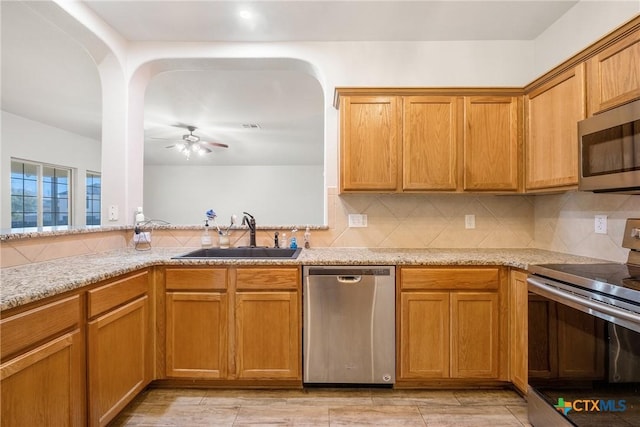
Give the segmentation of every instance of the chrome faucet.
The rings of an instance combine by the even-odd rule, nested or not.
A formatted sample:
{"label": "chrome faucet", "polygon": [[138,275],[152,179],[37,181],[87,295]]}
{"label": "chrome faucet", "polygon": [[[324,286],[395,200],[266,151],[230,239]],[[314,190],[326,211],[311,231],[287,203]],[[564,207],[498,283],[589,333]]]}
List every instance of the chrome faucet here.
{"label": "chrome faucet", "polygon": [[254,217],[250,214],[246,212],[243,212],[244,216],[242,222],[243,225],[247,225],[249,229],[250,233],[250,242],[249,246],[252,247],[256,247],[256,225]]}

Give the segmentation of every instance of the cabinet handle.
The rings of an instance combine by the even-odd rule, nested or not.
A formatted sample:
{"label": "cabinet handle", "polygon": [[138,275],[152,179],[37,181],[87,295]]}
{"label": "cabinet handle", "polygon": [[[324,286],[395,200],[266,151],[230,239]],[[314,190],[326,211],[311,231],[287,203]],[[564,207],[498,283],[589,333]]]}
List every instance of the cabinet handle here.
{"label": "cabinet handle", "polygon": [[354,284],[359,282],[362,280],[362,276],[358,275],[355,275],[351,276],[337,276],[337,278],[338,282],[346,284]]}

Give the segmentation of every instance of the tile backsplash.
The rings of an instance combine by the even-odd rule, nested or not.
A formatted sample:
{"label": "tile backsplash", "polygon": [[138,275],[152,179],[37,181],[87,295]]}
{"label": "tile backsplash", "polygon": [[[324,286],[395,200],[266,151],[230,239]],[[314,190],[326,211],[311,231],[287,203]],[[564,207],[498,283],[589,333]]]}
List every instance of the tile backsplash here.
{"label": "tile backsplash", "polygon": [[[640,218],[640,195],[598,194],[574,191],[555,195],[536,196],[534,218],[535,216],[535,247],[579,255],[588,256],[619,262],[627,262],[628,250],[621,247],[622,239],[627,218]],[[594,229],[595,215],[607,215],[607,234],[595,234]]]}
{"label": "tile backsplash", "polygon": [[[503,196],[452,194],[391,194],[337,195],[329,191],[329,230],[319,236],[321,240],[319,246],[361,247],[428,248],[448,247],[453,248],[491,248],[532,247],[534,240],[534,199],[530,196]],[[348,228],[348,214],[367,214],[367,228]],[[475,229],[465,229],[465,215],[475,215]]]}
{"label": "tile backsplash", "polygon": [[[313,230],[311,241],[314,247],[455,248],[539,248],[621,262],[626,262],[628,251],[620,247],[626,219],[630,217],[640,217],[640,196],[597,194],[575,191],[552,195],[505,195],[435,194],[354,194],[338,195],[336,188],[328,188],[328,228],[324,230]],[[132,246],[130,232],[121,231],[26,239],[1,242],[2,268],[61,257],[93,253]],[[152,241],[153,247],[198,247],[202,230],[196,229],[153,230]],[[367,228],[349,228],[348,214],[367,214]],[[594,229],[594,215],[606,215],[608,220],[607,234],[595,234]],[[231,235],[232,245],[247,245],[248,239],[246,231],[234,231]],[[272,245],[273,231],[258,230],[258,245]],[[475,215],[475,229],[465,229],[465,215]]]}

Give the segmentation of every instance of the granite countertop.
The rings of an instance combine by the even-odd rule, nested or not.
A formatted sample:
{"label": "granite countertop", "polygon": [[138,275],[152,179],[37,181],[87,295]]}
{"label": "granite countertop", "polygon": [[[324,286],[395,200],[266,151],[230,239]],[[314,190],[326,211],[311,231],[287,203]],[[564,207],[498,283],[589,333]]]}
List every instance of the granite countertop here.
{"label": "granite countertop", "polygon": [[289,265],[501,265],[525,269],[531,264],[556,263],[590,263],[607,261],[536,249],[419,249],[351,248],[321,248],[303,249],[297,259],[171,259],[196,248],[154,248],[148,251],[137,251],[132,248],[96,254],[73,257],[0,269],[0,310],[8,309],[76,289],[143,268],[158,265],[262,265],[266,266]]}

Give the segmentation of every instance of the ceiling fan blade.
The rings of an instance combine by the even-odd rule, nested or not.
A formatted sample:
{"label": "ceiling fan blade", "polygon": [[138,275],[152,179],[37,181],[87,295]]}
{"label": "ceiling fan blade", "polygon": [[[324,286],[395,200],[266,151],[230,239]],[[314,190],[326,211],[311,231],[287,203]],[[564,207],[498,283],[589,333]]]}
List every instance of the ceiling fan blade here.
{"label": "ceiling fan blade", "polygon": [[229,147],[227,144],[215,142],[204,141],[200,141],[201,144],[204,144],[217,147],[227,148]]}
{"label": "ceiling fan blade", "polygon": [[198,128],[197,127],[189,124],[178,122],[175,123],[170,125],[170,126],[185,129],[190,131],[194,131]]}

